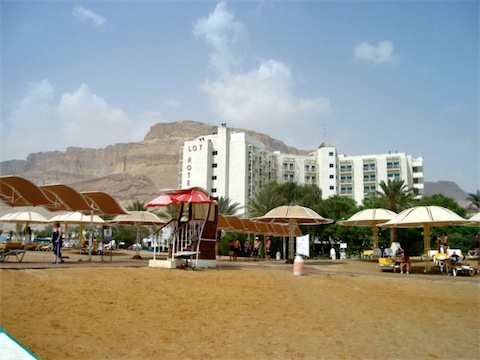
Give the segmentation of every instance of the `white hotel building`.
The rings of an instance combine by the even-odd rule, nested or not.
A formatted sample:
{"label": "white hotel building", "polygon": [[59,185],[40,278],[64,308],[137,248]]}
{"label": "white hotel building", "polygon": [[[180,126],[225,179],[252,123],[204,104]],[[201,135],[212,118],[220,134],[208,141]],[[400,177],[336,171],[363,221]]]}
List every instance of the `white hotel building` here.
{"label": "white hotel building", "polygon": [[214,196],[229,198],[232,203],[239,203],[242,207],[247,205],[251,195],[270,182],[276,181],[277,183],[294,182],[298,184],[315,184],[321,189],[323,200],[334,195],[350,197],[360,205],[367,194],[380,189],[378,183],[392,179],[402,179],[409,188],[413,188],[417,197],[424,195],[423,162],[422,157],[414,158],[404,153],[392,153],[372,155],[348,156],[338,153],[334,146],[323,146],[306,156],[284,154],[266,151],[264,145],[247,134],[232,132],[223,123],[216,134],[205,135],[184,143],[180,155],[179,188],[198,186],[206,189]]}

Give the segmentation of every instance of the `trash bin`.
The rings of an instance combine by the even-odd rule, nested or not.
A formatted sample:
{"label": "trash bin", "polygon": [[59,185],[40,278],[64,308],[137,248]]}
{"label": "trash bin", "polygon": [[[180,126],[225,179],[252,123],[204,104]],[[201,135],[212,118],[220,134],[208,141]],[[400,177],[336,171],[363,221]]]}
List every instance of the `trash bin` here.
{"label": "trash bin", "polygon": [[304,263],[304,262],[303,258],[299,255],[297,255],[294,260],[293,268],[293,272],[294,276],[301,276],[303,271]]}

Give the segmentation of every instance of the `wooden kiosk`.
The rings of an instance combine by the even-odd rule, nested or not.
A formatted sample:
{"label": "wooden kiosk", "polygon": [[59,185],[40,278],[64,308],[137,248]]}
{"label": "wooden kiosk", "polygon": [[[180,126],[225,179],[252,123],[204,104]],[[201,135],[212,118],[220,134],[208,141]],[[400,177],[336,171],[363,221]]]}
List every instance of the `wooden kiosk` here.
{"label": "wooden kiosk", "polygon": [[196,186],[195,188],[163,191],[161,195],[147,204],[147,207],[159,207],[171,205],[176,205],[178,210],[177,214],[177,218],[171,220],[161,228],[171,226],[171,232],[167,260],[158,260],[155,258],[149,262],[149,267],[176,268],[180,266],[195,267],[200,267],[204,268],[217,266],[216,253],[216,243],[218,216],[218,204],[215,198],[211,197],[207,191]]}

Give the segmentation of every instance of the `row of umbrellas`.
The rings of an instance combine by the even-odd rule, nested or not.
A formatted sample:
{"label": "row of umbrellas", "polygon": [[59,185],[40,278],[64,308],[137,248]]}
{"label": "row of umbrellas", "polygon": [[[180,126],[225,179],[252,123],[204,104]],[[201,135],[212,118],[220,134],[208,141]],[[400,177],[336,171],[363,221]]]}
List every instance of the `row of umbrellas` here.
{"label": "row of umbrellas", "polygon": [[18,226],[23,223],[27,227],[31,224],[35,224],[48,223],[57,221],[66,224],[79,224],[81,227],[86,224],[95,225],[111,224],[144,225],[163,225],[165,222],[152,212],[146,211],[133,211],[126,214],[117,215],[113,220],[107,222],[97,215],[86,215],[80,212],[71,212],[64,214],[60,214],[48,219],[38,212],[30,211],[23,211],[21,212],[15,212],[6,214],[0,218],[0,222],[8,222],[17,224],[17,235],[18,233]]}

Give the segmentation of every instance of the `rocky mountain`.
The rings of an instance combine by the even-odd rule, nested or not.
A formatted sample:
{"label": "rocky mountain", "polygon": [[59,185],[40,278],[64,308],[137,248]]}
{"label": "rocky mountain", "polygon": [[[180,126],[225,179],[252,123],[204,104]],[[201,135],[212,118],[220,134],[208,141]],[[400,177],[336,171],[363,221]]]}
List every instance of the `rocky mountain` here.
{"label": "rocky mountain", "polygon": [[[16,160],[0,162],[0,174],[5,175],[15,175],[23,177],[39,185],[58,183],[66,184],[80,191],[104,191],[112,195],[122,203],[127,204],[135,200],[146,201],[150,200],[157,195],[160,188],[178,188],[178,181],[180,149],[184,142],[202,135],[212,134],[217,131],[218,126],[187,120],[170,123],[160,123],[152,126],[143,141],[135,143],[122,143],[111,145],[103,149],[89,149],[70,147],[63,151],[33,153],[28,156],[26,160]],[[282,142],[263,134],[241,129],[231,129],[234,131],[247,133],[254,138],[264,143],[268,151],[278,151],[294,154],[308,154],[310,151],[288,147]]]}
{"label": "rocky mountain", "polygon": [[[70,147],[63,151],[32,153],[25,159],[0,162],[0,174],[21,176],[39,185],[57,183],[64,183],[80,191],[104,191],[112,195],[122,203],[127,204],[135,200],[148,201],[155,197],[160,189],[178,187],[178,180],[180,149],[185,140],[191,140],[199,136],[217,132],[217,126],[188,120],[169,123],[160,123],[152,126],[142,142],[134,143],[122,143],[111,145],[103,149],[90,149]],[[467,193],[459,188],[457,184],[447,181],[425,182],[425,191],[427,195],[441,193],[456,200],[462,206],[467,206]],[[246,133],[265,144],[267,150],[300,155],[307,155],[312,150],[300,150],[289,146],[264,134],[242,129],[231,129],[234,131]]]}
{"label": "rocky mountain", "polygon": [[442,194],[453,199],[457,201],[460,206],[464,207],[468,207],[469,203],[466,199],[468,198],[468,193],[462,190],[455,182],[447,181],[440,181],[436,182],[425,182],[425,195]]}

